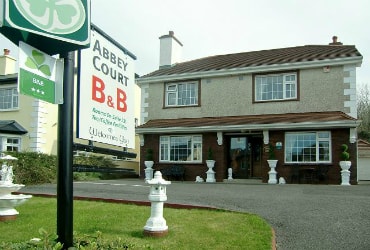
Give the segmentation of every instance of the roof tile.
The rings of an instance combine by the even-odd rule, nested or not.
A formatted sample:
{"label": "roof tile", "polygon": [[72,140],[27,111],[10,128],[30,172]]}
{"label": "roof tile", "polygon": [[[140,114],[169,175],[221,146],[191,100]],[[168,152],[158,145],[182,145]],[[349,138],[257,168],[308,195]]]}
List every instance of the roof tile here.
{"label": "roof tile", "polygon": [[229,69],[243,68],[261,66],[273,65],[291,63],[295,63],[311,61],[319,61],[331,59],[357,57],[363,57],[353,45],[307,45],[301,46],[284,48],[267,50],[255,51],[239,53],[222,55],[211,56],[198,59],[177,64],[169,68],[160,69],[141,77],[142,78],[147,78],[151,77],[181,74],[188,73],[213,71]]}

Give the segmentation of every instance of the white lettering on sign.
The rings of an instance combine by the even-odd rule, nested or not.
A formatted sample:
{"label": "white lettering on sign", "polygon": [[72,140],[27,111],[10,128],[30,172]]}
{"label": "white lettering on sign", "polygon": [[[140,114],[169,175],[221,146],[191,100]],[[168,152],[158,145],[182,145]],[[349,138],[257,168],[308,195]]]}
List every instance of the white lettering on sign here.
{"label": "white lettering on sign", "polygon": [[41,80],[34,78],[33,79],[33,83],[39,85],[40,86],[44,86],[44,82]]}

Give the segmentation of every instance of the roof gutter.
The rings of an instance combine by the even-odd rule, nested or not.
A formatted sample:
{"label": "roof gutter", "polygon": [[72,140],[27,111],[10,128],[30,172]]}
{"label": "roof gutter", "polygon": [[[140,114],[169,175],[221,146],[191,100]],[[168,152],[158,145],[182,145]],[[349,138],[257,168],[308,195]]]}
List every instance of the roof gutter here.
{"label": "roof gutter", "polygon": [[274,130],[282,130],[280,129],[289,130],[316,129],[322,129],[345,128],[355,128],[359,126],[361,122],[359,119],[355,121],[341,121],[319,122],[313,122],[291,123],[282,123],[260,124],[252,124],[216,126],[209,126],[187,127],[172,127],[160,128],[156,127],[148,128],[136,128],[136,134],[150,134],[173,133],[188,133],[211,132],[227,132],[247,130],[251,131]]}
{"label": "roof gutter", "polygon": [[318,68],[316,67],[332,66],[354,64],[358,67],[362,65],[362,56],[358,56],[356,57],[352,57],[336,59],[331,59],[316,61],[310,61],[295,63],[291,63],[259,66],[251,67],[239,68],[216,70],[197,72],[189,72],[178,74],[158,76],[149,77],[145,77],[136,79],[138,85],[148,83],[163,82],[165,81],[180,80],[192,78],[202,78],[222,76],[229,75],[227,76],[246,74],[266,72],[277,71],[290,70],[300,68],[298,69]]}

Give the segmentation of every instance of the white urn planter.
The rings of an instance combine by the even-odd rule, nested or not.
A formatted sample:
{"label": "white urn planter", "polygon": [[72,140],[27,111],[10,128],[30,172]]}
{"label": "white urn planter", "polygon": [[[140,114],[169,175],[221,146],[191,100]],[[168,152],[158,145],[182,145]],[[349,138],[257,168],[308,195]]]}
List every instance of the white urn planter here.
{"label": "white urn planter", "polygon": [[342,180],[341,185],[345,185],[346,186],[350,185],[350,172],[349,170],[351,166],[351,161],[340,161],[339,164],[342,170],[341,173]]}
{"label": "white urn planter", "polygon": [[152,168],[154,164],[154,161],[144,161],[144,164],[146,168],[145,171],[145,180],[151,180],[153,177],[153,170]]}
{"label": "white urn planter", "polygon": [[268,172],[269,176],[268,184],[277,184],[277,173],[275,169],[277,165],[278,160],[267,160],[268,163],[270,168],[270,171]]}
{"label": "white urn planter", "polygon": [[206,182],[216,182],[215,177],[215,171],[213,171],[213,167],[215,166],[215,160],[206,160],[207,168],[208,166],[208,171],[206,173],[207,175]]}
{"label": "white urn planter", "polygon": [[[0,222],[2,221],[15,220],[19,212],[14,208],[17,206],[22,204],[32,197],[32,195],[12,194],[12,192],[15,192],[25,186],[22,184],[13,184],[13,167],[6,164],[6,162],[1,166],[0,173]],[[17,160],[17,158],[8,155],[0,157],[1,160]]]}

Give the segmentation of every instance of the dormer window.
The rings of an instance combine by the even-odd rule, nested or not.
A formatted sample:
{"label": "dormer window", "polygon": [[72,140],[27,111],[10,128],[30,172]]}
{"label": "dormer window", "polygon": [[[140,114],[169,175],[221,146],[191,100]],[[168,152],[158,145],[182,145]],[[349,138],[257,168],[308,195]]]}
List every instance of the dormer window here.
{"label": "dormer window", "polygon": [[298,85],[298,78],[296,72],[292,72],[288,73],[275,74],[259,75],[254,75],[254,87],[255,93],[254,98],[256,102],[267,101],[293,100],[298,99],[297,93]]}
{"label": "dormer window", "polygon": [[185,82],[167,83],[165,85],[165,107],[191,106],[195,106],[198,105],[198,81],[189,81]]}

